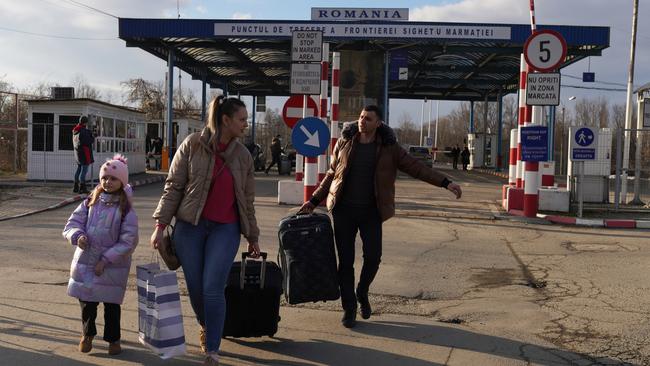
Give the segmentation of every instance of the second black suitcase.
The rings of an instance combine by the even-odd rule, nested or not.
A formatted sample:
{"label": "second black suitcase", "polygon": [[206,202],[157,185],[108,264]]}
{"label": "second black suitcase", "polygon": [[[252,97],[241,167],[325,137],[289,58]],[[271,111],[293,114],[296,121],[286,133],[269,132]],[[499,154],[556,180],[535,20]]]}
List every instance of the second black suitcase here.
{"label": "second black suitcase", "polygon": [[333,232],[329,215],[315,213],[308,215],[299,215],[286,217],[280,221],[279,230],[280,249],[279,254],[283,277],[283,287],[286,299],[291,304],[332,300],[339,299],[339,290]]}
{"label": "second black suitcase", "polygon": [[262,261],[246,260],[250,253],[242,253],[242,261],[233,263],[225,291],[226,303],[226,316],[223,333],[223,337],[249,337],[272,336],[278,331],[280,300],[282,289],[282,275],[280,269],[276,263],[266,261],[267,253],[261,253]]}

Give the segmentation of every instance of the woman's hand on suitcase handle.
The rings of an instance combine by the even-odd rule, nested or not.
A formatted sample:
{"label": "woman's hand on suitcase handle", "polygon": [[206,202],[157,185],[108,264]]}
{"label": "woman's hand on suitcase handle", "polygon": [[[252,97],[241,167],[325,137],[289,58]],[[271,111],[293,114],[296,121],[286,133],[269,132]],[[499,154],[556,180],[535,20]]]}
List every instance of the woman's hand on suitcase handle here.
{"label": "woman's hand on suitcase handle", "polygon": [[247,250],[252,258],[259,258],[260,254],[260,248],[258,243],[256,242],[250,242],[249,241]]}
{"label": "woman's hand on suitcase handle", "polygon": [[300,208],[297,213],[298,214],[310,214],[314,211],[315,207],[310,201],[306,201]]}

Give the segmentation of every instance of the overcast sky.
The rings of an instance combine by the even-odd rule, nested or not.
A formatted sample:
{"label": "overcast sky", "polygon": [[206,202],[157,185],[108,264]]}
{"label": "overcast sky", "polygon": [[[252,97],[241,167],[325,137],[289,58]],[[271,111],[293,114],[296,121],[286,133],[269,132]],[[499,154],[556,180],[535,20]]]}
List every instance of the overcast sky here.
{"label": "overcast sky", "polygon": [[[328,1],[208,0],[140,0],[1,0],[0,5],[0,77],[21,89],[30,87],[42,82],[70,84],[77,75],[82,75],[90,84],[105,93],[112,93],[115,101],[121,100],[120,82],[132,78],[142,78],[153,81],[163,80],[166,69],[165,62],[137,48],[127,48],[124,41],[118,39],[117,17],[152,18],[176,18],[179,4],[181,18],[224,19],[270,19],[297,20],[310,19],[310,7],[409,7],[411,20],[423,21],[508,23],[529,24],[528,0],[366,1]],[[536,0],[536,16],[538,24],[593,25],[610,27],[610,48],[604,51],[602,57],[592,57],[590,68],[596,75],[596,80],[617,84],[584,83],[569,76],[580,76],[589,68],[587,59],[562,70],[564,84],[583,86],[626,89],[631,34],[632,0]],[[641,85],[650,81],[650,4],[640,2],[635,77],[635,85]],[[612,103],[625,103],[625,92],[562,88],[562,102],[569,105],[567,98],[573,95],[579,98],[604,96]],[[391,106],[391,118],[396,119],[406,111],[419,121],[421,106],[420,101],[392,101]],[[200,83],[183,74],[183,87],[192,87],[200,96]],[[451,102],[441,102],[441,115],[445,114],[455,105]],[[78,3],[101,9],[109,15],[85,8]],[[271,107],[280,107],[280,98],[272,101]]]}

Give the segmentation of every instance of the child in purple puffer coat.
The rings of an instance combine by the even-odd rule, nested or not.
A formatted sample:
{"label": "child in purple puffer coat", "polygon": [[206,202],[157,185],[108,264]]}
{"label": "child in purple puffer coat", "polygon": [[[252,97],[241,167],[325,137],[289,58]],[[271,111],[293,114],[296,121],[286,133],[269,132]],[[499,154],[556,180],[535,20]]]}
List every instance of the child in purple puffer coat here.
{"label": "child in purple puffer coat", "polygon": [[121,309],[131,265],[131,256],[138,242],[138,219],[132,207],[132,190],[128,182],[128,172],[127,159],[118,154],[101,166],[99,174],[100,183],[75,210],[70,217],[63,231],[63,236],[73,245],[77,246],[71,265],[71,274],[67,290],[68,295],[79,299],[82,316],[83,331],[78,351],[86,353],[92,349],[92,340],[97,333],[95,324],[98,303],[103,301],[105,326],[103,339],[109,343],[108,352],[111,356],[121,353],[120,338],[120,323]]}

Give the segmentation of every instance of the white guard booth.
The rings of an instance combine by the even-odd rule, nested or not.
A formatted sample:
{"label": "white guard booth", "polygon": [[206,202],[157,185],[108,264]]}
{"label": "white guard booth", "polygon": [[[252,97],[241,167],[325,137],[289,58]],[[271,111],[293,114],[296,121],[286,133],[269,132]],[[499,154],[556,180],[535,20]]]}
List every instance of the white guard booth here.
{"label": "white guard booth", "polygon": [[[497,136],[493,134],[475,133],[474,134],[470,133],[468,136],[468,148],[470,152],[470,161],[467,169],[482,168],[496,168],[497,146]],[[459,162],[462,160],[459,157]]]}
{"label": "white guard booth", "polygon": [[115,153],[121,153],[128,158],[129,171],[131,175],[145,172],[145,115],[137,110],[87,98],[78,98],[74,99],[56,99],[28,100],[28,180],[72,181],[77,168],[72,141],[72,130],[82,114],[88,116],[89,120],[87,127],[96,134],[94,149],[94,163],[89,169],[85,180],[97,179],[98,169],[108,158],[112,158]]}

